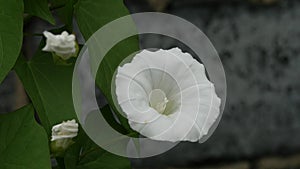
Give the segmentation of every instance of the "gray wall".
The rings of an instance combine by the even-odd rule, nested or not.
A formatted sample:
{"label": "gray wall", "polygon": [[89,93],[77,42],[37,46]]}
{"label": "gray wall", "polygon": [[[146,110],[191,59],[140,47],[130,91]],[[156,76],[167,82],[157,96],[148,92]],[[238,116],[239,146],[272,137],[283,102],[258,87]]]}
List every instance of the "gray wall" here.
{"label": "gray wall", "polygon": [[[171,151],[159,156],[142,160],[133,160],[134,165],[142,167],[165,166],[195,166],[207,162],[216,163],[226,161],[232,161],[246,159],[253,159],[267,155],[285,155],[300,152],[300,51],[300,1],[285,0],[271,6],[261,5],[255,5],[242,1],[232,3],[219,1],[207,2],[188,0],[190,1],[173,1],[167,5],[166,12],[182,17],[197,25],[210,39],[219,53],[226,72],[228,89],[227,102],[224,114],[219,126],[211,138],[205,144],[182,143]],[[176,46],[177,42],[169,38],[154,36],[144,36],[141,43],[146,47],[160,47],[167,48]],[[128,4],[133,12],[147,11],[151,8],[129,0]]]}

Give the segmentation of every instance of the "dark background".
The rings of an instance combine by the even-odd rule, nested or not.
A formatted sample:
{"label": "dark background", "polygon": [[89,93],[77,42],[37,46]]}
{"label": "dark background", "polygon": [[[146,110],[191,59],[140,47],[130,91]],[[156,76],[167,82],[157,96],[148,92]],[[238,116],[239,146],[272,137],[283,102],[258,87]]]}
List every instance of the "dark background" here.
{"label": "dark background", "polygon": [[[228,91],[226,107],[221,121],[215,132],[209,140],[203,144],[187,143],[180,143],[177,147],[162,155],[146,159],[133,161],[136,166],[152,168],[161,167],[203,167],[212,165],[221,168],[225,168],[227,163],[232,163],[231,168],[300,168],[300,158],[295,157],[300,150],[300,79],[300,22],[300,1],[278,0],[253,1],[239,0],[234,1],[214,0],[151,0],[147,2],[139,0],[126,0],[131,12],[160,11],[176,15],[184,18],[198,26],[209,38],[217,50],[223,63],[227,78]],[[177,45],[176,41],[169,38],[158,36],[148,36],[141,38],[142,46],[169,48]],[[293,164],[293,159],[299,163]],[[277,157],[277,160],[270,157]]]}

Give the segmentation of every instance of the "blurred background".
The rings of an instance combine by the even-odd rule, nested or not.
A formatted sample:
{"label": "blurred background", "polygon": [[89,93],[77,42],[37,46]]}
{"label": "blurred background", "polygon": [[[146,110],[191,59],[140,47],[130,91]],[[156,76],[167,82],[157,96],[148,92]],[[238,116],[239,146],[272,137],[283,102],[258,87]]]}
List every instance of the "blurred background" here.
{"label": "blurred background", "polygon": [[[126,4],[132,13],[138,12],[155,11],[173,14],[186,19],[200,28],[212,42],[219,54],[225,70],[227,81],[227,102],[220,124],[208,141],[202,144],[192,143],[181,143],[171,150],[159,156],[143,159],[132,159],[133,168],[140,169],[166,168],[171,169],[179,168],[222,169],[300,169],[300,41],[300,1],[296,0],[125,0]],[[25,104],[27,99],[23,89],[13,71],[0,86],[0,112],[8,112],[20,107]],[[141,45],[145,47],[157,47],[168,48],[179,45],[175,40],[160,36],[141,36]],[[25,29],[29,32],[39,33],[51,26],[41,20],[35,19],[26,25]],[[23,49],[30,55],[37,45]],[[28,42],[32,43],[32,39],[24,39],[25,47]],[[36,44],[40,43],[36,38]]]}

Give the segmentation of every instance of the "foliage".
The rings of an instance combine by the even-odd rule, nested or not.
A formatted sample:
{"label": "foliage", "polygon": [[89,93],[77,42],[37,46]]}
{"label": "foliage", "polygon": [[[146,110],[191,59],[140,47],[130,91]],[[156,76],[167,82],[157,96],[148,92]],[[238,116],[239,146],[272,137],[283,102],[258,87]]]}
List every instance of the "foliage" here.
{"label": "foliage", "polygon": [[[0,169],[12,169],[10,168],[18,169],[50,169],[50,159],[48,146],[48,141],[47,136],[42,127],[35,121],[34,114],[34,110],[32,105],[28,105],[19,110],[15,112],[0,116],[0,152]],[[39,159],[34,162],[32,161],[35,159]]]}
{"label": "foliage", "polygon": [[[73,21],[75,17],[81,33],[86,40],[96,31],[103,26],[113,20],[129,14],[129,13],[122,0],[11,0],[0,0],[0,84],[10,71],[14,70],[20,79],[32,103],[14,112],[0,116],[0,169],[46,169],[50,168],[71,169],[96,169],[100,168],[115,169],[130,168],[130,163],[128,159],[107,152],[99,147],[91,141],[80,127],[79,134],[74,140],[74,144],[70,146],[62,157],[55,157],[59,166],[52,166],[50,160],[50,144],[51,130],[52,126],[63,121],[76,118],[72,97],[72,78],[74,66],[76,58],[69,59],[67,64],[58,64],[51,53],[42,51],[42,49],[45,44],[45,39],[42,39],[40,46],[33,57],[30,59],[21,51],[23,36],[27,34],[23,32],[24,22],[30,20],[33,16],[38,17],[59,29],[49,30],[53,33],[60,33],[65,30],[72,34],[73,28]],[[110,105],[115,111],[110,92],[110,84],[113,78],[113,74],[117,67],[124,58],[133,52],[139,49],[137,37],[131,37],[120,43],[111,50],[104,59],[103,64],[100,65],[96,83],[105,95],[109,103],[106,107],[105,116],[109,123],[116,129],[124,133],[132,133],[132,132],[125,117],[118,116],[121,124],[117,122],[109,108]],[[65,25],[61,28],[56,24],[58,20]],[[34,36],[38,36],[42,32],[37,32]],[[53,18],[53,13],[56,13],[57,18]]]}

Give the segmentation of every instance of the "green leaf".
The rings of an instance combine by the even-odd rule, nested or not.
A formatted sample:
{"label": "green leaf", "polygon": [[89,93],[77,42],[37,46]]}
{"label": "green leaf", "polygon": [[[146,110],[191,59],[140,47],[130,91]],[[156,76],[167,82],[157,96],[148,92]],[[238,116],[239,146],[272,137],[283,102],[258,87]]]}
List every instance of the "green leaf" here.
{"label": "green leaf", "polygon": [[23,2],[20,0],[0,0],[0,24],[1,22],[0,31],[0,83],[2,82],[5,77],[14,65],[19,55],[19,53],[21,49],[23,34]]}
{"label": "green leaf", "polygon": [[[20,57],[15,67],[16,72],[23,84],[27,93],[32,101],[35,108],[36,109],[40,119],[49,136],[51,134],[50,130],[53,125],[61,122],[65,120],[76,119],[75,111],[73,106],[72,93],[72,78],[74,63],[69,66],[57,65],[54,62],[51,53],[47,52],[42,52],[40,49],[36,54],[33,59],[27,62],[23,57]],[[43,42],[40,47],[44,46]]]}
{"label": "green leaf", "polygon": [[103,0],[99,1],[91,0],[78,0],[77,4],[75,6],[75,14],[78,25],[85,39],[87,40],[93,33],[106,24],[116,19],[129,14],[128,10],[125,6],[122,0]]}
{"label": "green leaf", "polygon": [[41,18],[45,20],[54,25],[55,24],[55,20],[52,15],[49,9],[48,5],[48,1],[46,0],[24,0],[24,7],[25,13],[27,13]]}
{"label": "green leaf", "polygon": [[[100,1],[90,0],[79,0],[75,8],[75,13],[78,25],[86,41],[94,32],[106,24],[118,18],[129,14],[129,13],[122,0],[104,0]],[[101,63],[97,74],[96,83],[104,94],[110,105],[117,114],[119,119],[123,126],[127,129],[129,133],[133,132],[128,123],[126,118],[125,118],[117,112],[113,102],[111,91],[111,84],[114,72],[122,61],[124,59],[128,56],[134,52],[139,50],[139,44],[138,37],[134,36],[124,40],[111,49],[107,55],[106,55]]]}
{"label": "green leaf", "polygon": [[56,10],[56,12],[61,21],[65,24],[66,29],[70,32],[74,31],[73,30],[73,18],[74,6],[75,0],[66,0],[66,3],[63,5],[64,6]]}
{"label": "green leaf", "polygon": [[67,151],[65,157],[65,163],[66,169],[98,169],[102,168],[109,169],[130,169],[131,167],[130,162],[128,158],[118,156],[108,152],[102,149],[98,146],[91,140],[86,135],[84,132],[81,132],[78,137],[78,140],[76,140],[76,143],[71,146]]}
{"label": "green leaf", "polygon": [[6,114],[4,115],[0,115],[0,168],[3,169],[50,169],[51,167],[47,136],[44,130],[41,126],[36,123],[34,116],[34,111],[33,106],[29,105],[20,109],[15,112]]}

